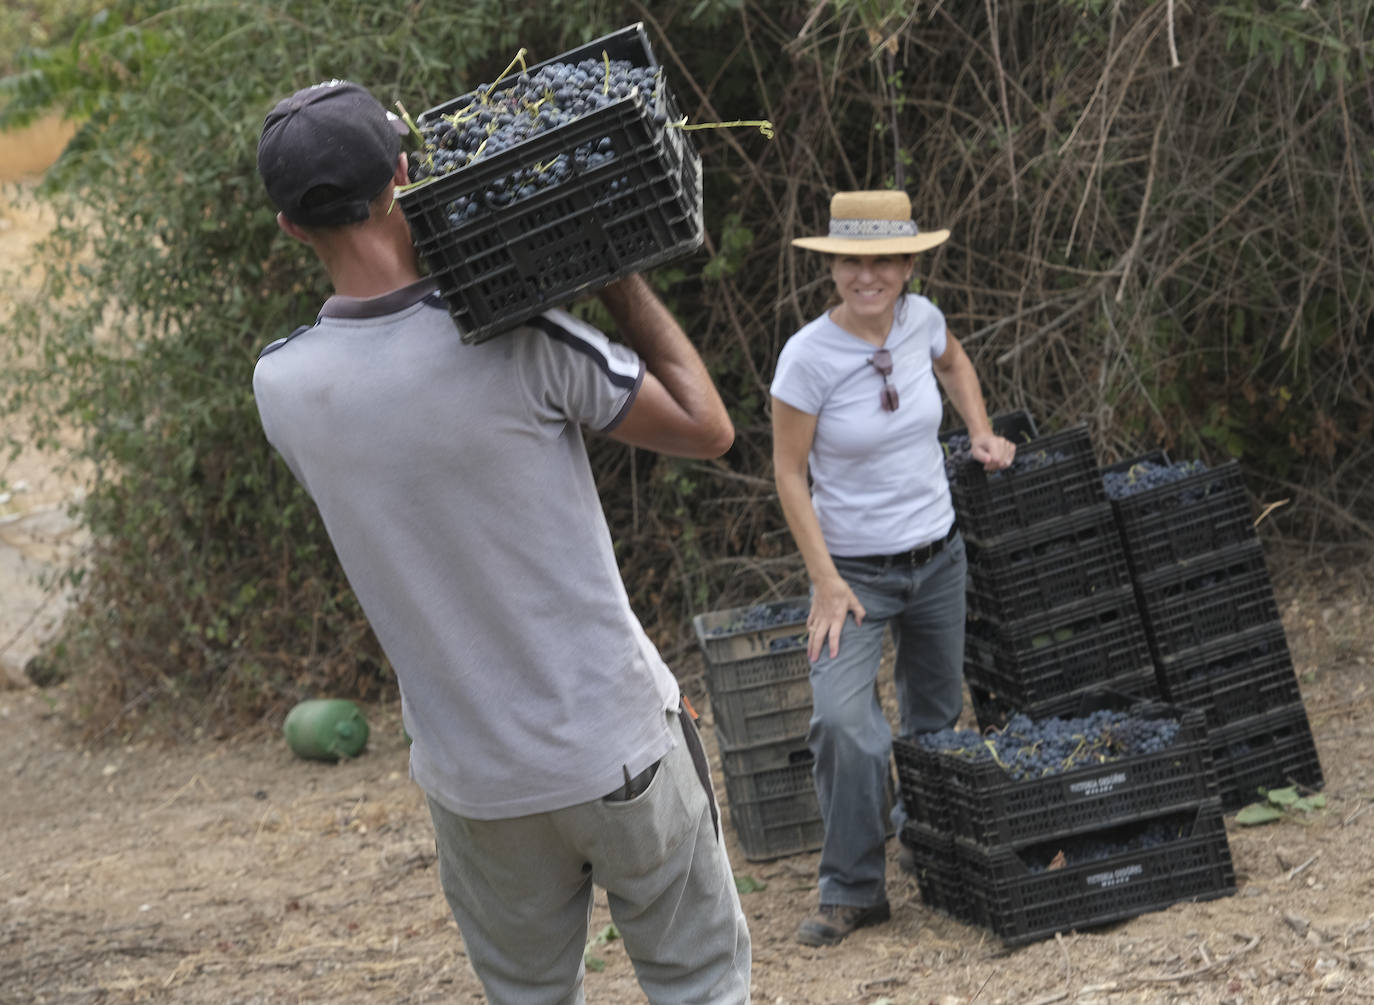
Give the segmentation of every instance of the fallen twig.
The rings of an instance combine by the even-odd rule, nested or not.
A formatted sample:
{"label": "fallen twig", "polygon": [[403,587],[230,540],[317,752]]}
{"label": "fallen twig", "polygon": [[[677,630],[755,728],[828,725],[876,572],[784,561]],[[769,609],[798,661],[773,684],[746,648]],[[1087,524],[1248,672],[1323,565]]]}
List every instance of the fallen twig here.
{"label": "fallen twig", "polygon": [[1069,985],[1072,975],[1072,968],[1071,961],[1065,941],[1061,932],[1055,932],[1055,939],[1063,954],[1065,970],[1064,980],[1066,987]]}
{"label": "fallen twig", "polygon": [[1305,936],[1310,927],[1310,922],[1306,919],[1291,913],[1286,913],[1282,916],[1284,921],[1294,932],[1300,936]]}
{"label": "fallen twig", "polygon": [[1320,852],[1317,852],[1306,860],[1288,871],[1286,878],[1289,882],[1315,862],[1320,856]]}
{"label": "fallen twig", "polygon": [[894,974],[886,977],[876,978],[858,982],[857,991],[858,996],[866,996],[872,989],[889,985],[903,985],[907,979],[903,976]]}
{"label": "fallen twig", "polygon": [[1247,936],[1237,932],[1235,937],[1249,940],[1243,947],[1228,955],[1217,959],[1201,967],[1186,972],[1152,977],[1138,977],[1133,979],[1142,983],[1166,983],[1182,981],[1207,973],[1222,967],[1255,948],[1260,940],[1260,936]]}

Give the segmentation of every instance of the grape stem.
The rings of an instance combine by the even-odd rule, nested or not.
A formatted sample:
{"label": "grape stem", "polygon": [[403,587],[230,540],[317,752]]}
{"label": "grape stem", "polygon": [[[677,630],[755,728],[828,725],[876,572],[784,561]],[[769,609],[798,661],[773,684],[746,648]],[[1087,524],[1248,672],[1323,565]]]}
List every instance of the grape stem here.
{"label": "grape stem", "polygon": [[724,128],[729,127],[754,126],[767,138],[772,139],[774,135],[774,129],[771,120],[737,120],[725,122],[688,124],[685,116],[678,121],[666,123],[667,127],[690,130]]}
{"label": "grape stem", "polygon": [[[493,85],[506,77],[513,69],[518,62],[523,72],[527,70],[524,58],[527,51],[526,47],[521,47],[505,70],[492,81]],[[483,102],[486,103],[490,91],[490,87],[483,95]]]}
{"label": "grape stem", "polygon": [[424,143],[424,137],[399,99],[395,103],[396,108],[400,111],[401,117],[408,127],[420,142]]}

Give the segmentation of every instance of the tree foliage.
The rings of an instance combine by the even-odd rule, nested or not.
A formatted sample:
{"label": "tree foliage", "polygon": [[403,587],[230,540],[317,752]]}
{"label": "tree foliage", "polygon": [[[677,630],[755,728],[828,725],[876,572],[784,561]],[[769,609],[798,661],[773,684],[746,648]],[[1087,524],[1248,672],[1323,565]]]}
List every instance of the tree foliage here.
{"label": "tree foliage", "polygon": [[94,726],[125,731],[155,708],[176,731],[276,713],[302,695],[326,691],[370,698],[390,688],[389,675],[308,501],[261,438],[249,375],[259,346],[314,316],[327,282],[307,251],[278,232],[254,170],[261,118],[280,95],[329,76],[356,79],[416,112],[497,75],[523,45],[537,61],[640,19],[692,123],[769,118],[776,136],[729,128],[693,131],[706,169],[707,247],[654,277],[716,374],[739,430],[734,450],[715,464],[667,460],[602,441],[593,456],[635,608],[671,657],[689,650],[692,613],[805,590],[804,575],[772,493],[767,387],[781,342],[825,304],[823,263],[790,247],[791,237],[823,231],[832,190],[900,184],[911,193],[918,222],[955,235],[920,261],[920,289],[938,302],[977,363],[993,410],[1028,407],[1043,430],[1087,420],[1104,462],[1160,445],[1180,456],[1240,457],[1257,495],[1299,500],[1279,514],[1275,532],[1374,544],[1373,441],[1374,116],[1373,13],[1358,0],[1313,5],[1267,0],[1188,6],[1160,0],[1060,0],[1040,5],[686,1],[658,4],[475,2],[465,4],[122,2],[93,13],[75,2],[17,44],[0,83],[0,126],[59,105],[84,124],[45,186],[63,216],[42,254],[42,293],[15,306],[0,392],[6,410],[34,416],[34,438],[75,426],[99,476],[82,510],[96,544],[74,580],[82,599],[58,641],[56,657],[80,675]]}

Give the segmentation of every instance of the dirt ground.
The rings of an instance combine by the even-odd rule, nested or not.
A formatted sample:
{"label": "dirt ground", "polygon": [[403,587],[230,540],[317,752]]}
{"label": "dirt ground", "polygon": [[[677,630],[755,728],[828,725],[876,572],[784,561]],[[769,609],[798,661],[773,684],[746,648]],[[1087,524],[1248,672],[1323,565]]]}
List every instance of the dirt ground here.
{"label": "dirt ground", "polygon": [[[0,903],[0,1002],[144,1002],[221,1003],[478,1001],[481,996],[438,888],[430,826],[420,793],[407,778],[405,740],[394,704],[366,709],[373,733],[364,756],[338,765],[297,760],[274,731],[164,750],[144,744],[85,750],[64,726],[71,709],[62,689],[0,691],[0,769],[4,778]],[[763,863],[746,861],[727,827],[736,873],[765,886],[743,896],[754,940],[754,1001],[771,1005],[1125,1002],[1241,1003],[1374,1001],[1374,754],[1370,668],[1374,660],[1370,584],[1361,574],[1311,575],[1281,593],[1283,616],[1326,778],[1326,807],[1308,816],[1250,828],[1226,822],[1239,888],[1231,898],[1177,905],[1112,926],[1007,950],[988,931],[956,922],[925,907],[912,880],[890,867],[891,923],[861,931],[836,948],[809,950],[791,941],[796,924],[815,902],[815,852]],[[613,941],[589,949],[605,968],[587,973],[589,1001],[642,1002],[623,949]],[[604,932],[610,916],[598,895],[591,936]],[[705,737],[714,740],[707,706]]]}
{"label": "dirt ground", "polygon": [[[71,732],[72,700],[64,688],[37,689],[13,672],[0,683],[0,1003],[397,1003],[481,1001],[481,995],[438,887],[430,825],[421,794],[407,778],[407,748],[395,703],[367,707],[372,736],[362,757],[335,765],[294,758],[276,729],[168,749],[143,743],[86,747]],[[726,828],[737,876],[761,887],[743,896],[754,940],[754,1001],[763,1005],[951,1005],[957,1003],[1261,1003],[1374,1001],[1374,696],[1372,690],[1374,581],[1365,567],[1337,569],[1270,551],[1271,572],[1326,779],[1324,809],[1257,828],[1226,822],[1238,887],[1235,896],[1171,907],[1092,932],[1073,932],[1009,951],[988,931],[953,921],[923,905],[915,883],[895,868],[896,842],[889,842],[891,923],[861,931],[836,948],[810,949],[793,943],[794,927],[815,902],[816,853],[750,863]],[[12,488],[0,511],[0,547],[26,560],[0,564],[0,658],[35,648],[58,606],[29,617],[45,601],[32,579],[73,545],[70,526],[30,522],[80,486],[52,482],[40,459],[28,457],[0,472]],[[621,945],[596,939],[610,925],[604,897],[597,895],[586,996],[597,1003],[643,1002]],[[699,663],[687,660],[677,668],[702,715],[720,797],[725,795]],[[38,225],[10,204],[0,246],[13,253],[16,233]]]}

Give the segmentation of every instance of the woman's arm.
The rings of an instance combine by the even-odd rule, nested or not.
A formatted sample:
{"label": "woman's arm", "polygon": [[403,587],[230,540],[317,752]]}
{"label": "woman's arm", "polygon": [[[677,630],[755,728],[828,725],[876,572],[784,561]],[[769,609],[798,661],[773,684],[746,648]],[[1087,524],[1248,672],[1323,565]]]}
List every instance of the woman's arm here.
{"label": "woman's arm", "polygon": [[785,520],[802,556],[815,591],[808,620],[808,658],[814,662],[828,639],[831,657],[838,655],[840,633],[847,614],[852,612],[856,621],[861,624],[865,611],[850,587],[838,573],[827,549],[811,499],[807,477],[808,461],[818,418],[791,406],[774,397],[772,403],[774,477]]}
{"label": "woman's arm", "polygon": [[1009,466],[1015,457],[1015,445],[993,432],[982,393],[978,376],[972,362],[956,338],[946,332],[946,347],[943,353],[933,361],[935,375],[954,407],[965,423],[968,432],[972,457],[983,463],[986,470],[994,470]]}

